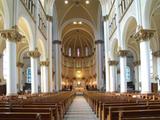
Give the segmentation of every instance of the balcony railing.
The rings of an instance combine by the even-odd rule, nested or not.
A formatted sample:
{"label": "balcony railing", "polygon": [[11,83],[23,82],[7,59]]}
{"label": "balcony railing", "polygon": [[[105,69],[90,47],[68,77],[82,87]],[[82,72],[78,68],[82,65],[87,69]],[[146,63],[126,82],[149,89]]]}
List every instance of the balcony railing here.
{"label": "balcony railing", "polygon": [[34,21],[35,21],[35,7],[36,9],[35,5],[36,7],[35,2],[34,0],[21,0],[22,3],[28,12],[30,16],[31,16]]}
{"label": "balcony railing", "polygon": [[39,29],[45,38],[47,37],[47,16],[41,3],[40,0],[38,0],[39,2],[37,3],[39,3],[38,7],[39,5],[39,10],[37,11],[39,11],[38,15],[39,21],[39,26],[38,24]]}
{"label": "balcony railing", "polygon": [[[38,4],[36,4],[36,0],[21,0],[22,3],[28,12],[30,16],[31,16],[33,20],[37,22],[38,23],[38,27],[45,39],[47,39],[47,17],[43,7],[40,1],[41,0],[38,0]],[[39,21],[36,21],[36,17],[37,17],[36,15],[38,15],[38,20]],[[38,8],[38,14],[36,13],[36,8]]]}
{"label": "balcony railing", "polygon": [[115,31],[117,27],[116,20],[116,14],[113,15],[115,16],[112,16],[111,20],[110,18],[109,27],[109,37],[113,37],[112,36]]}
{"label": "balcony railing", "polygon": [[119,6],[120,17],[120,21],[121,21],[123,17],[131,5],[133,1],[134,0],[121,0]]}

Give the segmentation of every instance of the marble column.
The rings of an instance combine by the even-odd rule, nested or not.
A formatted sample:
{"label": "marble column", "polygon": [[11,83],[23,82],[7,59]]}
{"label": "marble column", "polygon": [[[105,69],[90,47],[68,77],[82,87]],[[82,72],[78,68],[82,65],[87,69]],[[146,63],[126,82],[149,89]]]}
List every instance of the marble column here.
{"label": "marble column", "polygon": [[23,91],[24,82],[23,79],[23,75],[22,71],[23,73],[23,68],[24,64],[21,62],[17,62],[18,76],[17,87],[18,85],[18,91]]}
{"label": "marble column", "polygon": [[16,47],[16,42],[20,42],[21,40],[24,36],[21,35],[18,31],[17,27],[15,26],[12,27],[12,28],[8,30],[4,30],[0,31],[1,37],[5,39],[6,40],[6,44],[7,58],[9,64],[8,65],[8,77],[6,81],[6,95],[8,96],[12,96],[17,94],[17,74],[16,59],[16,52],[17,54]]}
{"label": "marble column", "polygon": [[0,82],[3,82],[3,53],[0,53]]}
{"label": "marble column", "polygon": [[160,91],[160,50],[157,51],[152,54],[157,58],[157,73],[156,78],[158,85],[158,91]]}
{"label": "marble column", "polygon": [[40,54],[37,48],[35,50],[31,51],[30,50],[28,54],[31,58],[30,57],[31,60],[31,93],[34,94],[38,93],[38,59],[40,56]]}
{"label": "marble column", "polygon": [[53,43],[55,53],[53,54],[55,55],[54,58],[55,59],[54,63],[55,77],[54,81],[55,83],[55,89],[56,91],[60,91],[62,88],[62,83],[61,68],[61,41],[57,40],[54,40]]}
{"label": "marble column", "polygon": [[109,78],[110,80],[109,76],[110,78],[109,73],[110,75],[109,70],[109,66],[108,62],[109,58],[109,51],[108,53],[109,49],[109,29],[106,29],[110,26],[109,25],[108,15],[107,15],[103,17],[104,19],[104,40],[105,54],[105,78],[104,78],[106,82],[106,92],[109,92],[110,90],[110,83]]}
{"label": "marble column", "polygon": [[103,58],[102,53],[102,47],[104,46],[102,46],[104,42],[101,40],[97,40],[96,42],[95,40],[96,48],[96,70],[97,76],[96,77],[97,81],[96,79],[97,83],[97,87],[100,91],[103,87],[104,83],[103,80],[104,82],[103,77],[103,71],[102,67],[103,69],[102,62],[102,58],[103,60],[102,56]]}
{"label": "marble column", "polygon": [[46,61],[42,61],[40,62],[41,68],[41,83],[44,83],[42,84],[41,85],[42,88],[41,89],[42,91],[40,92],[47,93],[50,91],[49,88],[49,84],[48,71],[49,61],[48,60]]}
{"label": "marble column", "polygon": [[133,62],[135,74],[135,82],[134,80],[135,86],[135,90],[137,91],[141,90],[139,89],[140,87],[140,82],[139,78],[140,74],[140,60]]}
{"label": "marble column", "polygon": [[116,92],[116,86],[117,82],[116,84],[117,80],[117,66],[118,62],[113,60],[112,60],[108,61],[108,62],[110,66],[110,92]]}
{"label": "marble column", "polygon": [[150,42],[149,40],[154,36],[154,32],[156,31],[147,29],[140,28],[138,32],[136,33],[134,37],[135,37],[136,40],[140,42],[140,58],[142,62],[141,63],[141,82],[142,80],[141,84],[142,90],[141,88],[141,93],[151,93],[151,87],[150,72]]}
{"label": "marble column", "polygon": [[48,57],[50,62],[48,63],[50,63],[48,67],[48,74],[49,72],[48,76],[50,87],[49,85],[50,92],[53,92],[54,87],[53,78],[52,80],[53,75],[52,72],[53,74],[52,61],[53,61],[52,58],[52,51],[53,53],[52,48],[52,28],[53,16],[47,15],[47,29],[48,27],[47,31],[48,35],[47,33],[48,43]]}
{"label": "marble column", "polygon": [[127,83],[126,79],[125,75],[126,77],[126,71],[125,73],[126,68],[127,60],[126,62],[127,56],[126,58],[128,51],[126,50],[119,50],[120,60],[120,92],[123,93],[127,92]]}

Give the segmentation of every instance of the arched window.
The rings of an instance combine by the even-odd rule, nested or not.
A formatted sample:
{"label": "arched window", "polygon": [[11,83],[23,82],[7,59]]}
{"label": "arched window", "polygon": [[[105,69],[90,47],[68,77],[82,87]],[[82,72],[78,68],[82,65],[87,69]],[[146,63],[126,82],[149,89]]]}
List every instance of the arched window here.
{"label": "arched window", "polygon": [[131,80],[131,71],[129,66],[126,66],[126,71],[125,69],[126,73],[125,71],[126,77],[127,82],[130,82]]}
{"label": "arched window", "polygon": [[3,76],[5,80],[8,78],[8,72],[7,74],[8,69],[8,65],[9,63],[7,57],[7,49],[4,49],[3,54]]}
{"label": "arched window", "polygon": [[29,66],[26,71],[27,77],[27,83],[31,83],[31,68]]}
{"label": "arched window", "polygon": [[77,55],[79,58],[80,54],[80,49],[78,47],[77,51]]}
{"label": "arched window", "polygon": [[71,56],[71,48],[69,48],[68,53],[69,51],[69,56]]}
{"label": "arched window", "polygon": [[89,52],[87,47],[85,47],[85,55],[88,56],[88,52]]}

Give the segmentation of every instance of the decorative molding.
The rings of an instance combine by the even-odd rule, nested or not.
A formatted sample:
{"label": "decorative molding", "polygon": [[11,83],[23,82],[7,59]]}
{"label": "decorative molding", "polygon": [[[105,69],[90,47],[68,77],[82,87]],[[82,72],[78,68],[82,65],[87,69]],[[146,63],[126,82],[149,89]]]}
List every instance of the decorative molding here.
{"label": "decorative molding", "polygon": [[103,20],[106,21],[110,18],[109,17],[108,15],[104,16],[103,15]]}
{"label": "decorative molding", "polygon": [[117,65],[118,63],[118,61],[112,60],[108,61],[108,62],[110,66]]}
{"label": "decorative molding", "polygon": [[61,41],[59,40],[55,40],[51,43],[54,44],[61,44]]}
{"label": "decorative molding", "polygon": [[134,38],[138,41],[146,41],[150,39],[154,36],[155,30],[149,29],[144,29],[141,27],[138,32],[134,35]]}
{"label": "decorative molding", "polygon": [[97,40],[96,39],[95,44],[103,44],[105,42],[102,40]]}
{"label": "decorative molding", "polygon": [[16,64],[18,68],[23,68],[24,64],[25,63],[20,62],[16,62],[18,63]]}
{"label": "decorative molding", "polygon": [[18,27],[16,26],[14,26],[10,29],[4,30],[0,30],[1,37],[7,40],[14,42],[19,42],[23,39],[22,38],[26,37],[24,36],[18,31]]}
{"label": "decorative molding", "polygon": [[157,51],[152,53],[153,56],[156,57],[160,57],[160,50]]}
{"label": "decorative molding", "polygon": [[52,22],[53,18],[52,16],[48,15],[46,15],[47,19],[47,21]]}
{"label": "decorative molding", "polygon": [[48,60],[46,61],[41,61],[40,64],[42,66],[47,66],[48,68],[49,64],[49,61]]}
{"label": "decorative molding", "polygon": [[138,66],[142,63],[140,62],[142,61],[138,60],[134,62],[133,63],[134,67],[137,66]]}
{"label": "decorative molding", "polygon": [[127,56],[128,52],[128,50],[119,50],[118,52],[119,56],[123,57]]}
{"label": "decorative molding", "polygon": [[29,51],[28,54],[29,57],[37,58],[40,57],[40,53],[37,48],[33,51]]}

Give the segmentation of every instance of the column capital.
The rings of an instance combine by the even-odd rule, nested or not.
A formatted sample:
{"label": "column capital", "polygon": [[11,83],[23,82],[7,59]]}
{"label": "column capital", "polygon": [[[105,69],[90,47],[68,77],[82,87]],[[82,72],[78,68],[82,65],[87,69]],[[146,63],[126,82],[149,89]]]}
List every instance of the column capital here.
{"label": "column capital", "polygon": [[123,57],[127,56],[128,52],[128,50],[119,50],[118,52],[119,56]]}
{"label": "column capital", "polygon": [[25,63],[20,62],[16,62],[18,63],[16,64],[18,68],[23,68],[24,64]]}
{"label": "column capital", "polygon": [[41,61],[40,64],[41,66],[45,66],[48,67],[49,65],[49,61],[48,60],[46,61]]}
{"label": "column capital", "polygon": [[136,34],[135,32],[134,38],[138,41],[144,41],[148,40],[154,36],[155,30],[149,29],[143,29],[142,26]]}
{"label": "column capital", "polygon": [[117,65],[118,63],[118,61],[113,60],[109,60],[108,62],[110,66]]}
{"label": "column capital", "polygon": [[47,19],[47,21],[52,22],[53,18],[52,16],[48,15],[46,15]]}
{"label": "column capital", "polygon": [[105,42],[102,40],[97,40],[96,39],[95,44],[103,44]]}
{"label": "column capital", "polygon": [[134,66],[139,66],[141,63],[141,61],[139,60],[135,61],[133,63]]}
{"label": "column capital", "polygon": [[157,51],[152,53],[152,55],[156,57],[160,57],[160,50]]}
{"label": "column capital", "polygon": [[10,29],[4,30],[0,30],[1,37],[7,40],[14,42],[19,42],[26,36],[24,36],[18,31],[18,27],[16,26],[14,26]]}
{"label": "column capital", "polygon": [[31,51],[28,52],[28,56],[35,58],[36,58],[40,57],[40,53],[37,48],[35,50]]}
{"label": "column capital", "polygon": [[53,40],[53,42],[51,43],[56,44],[61,44],[61,41],[59,40]]}

